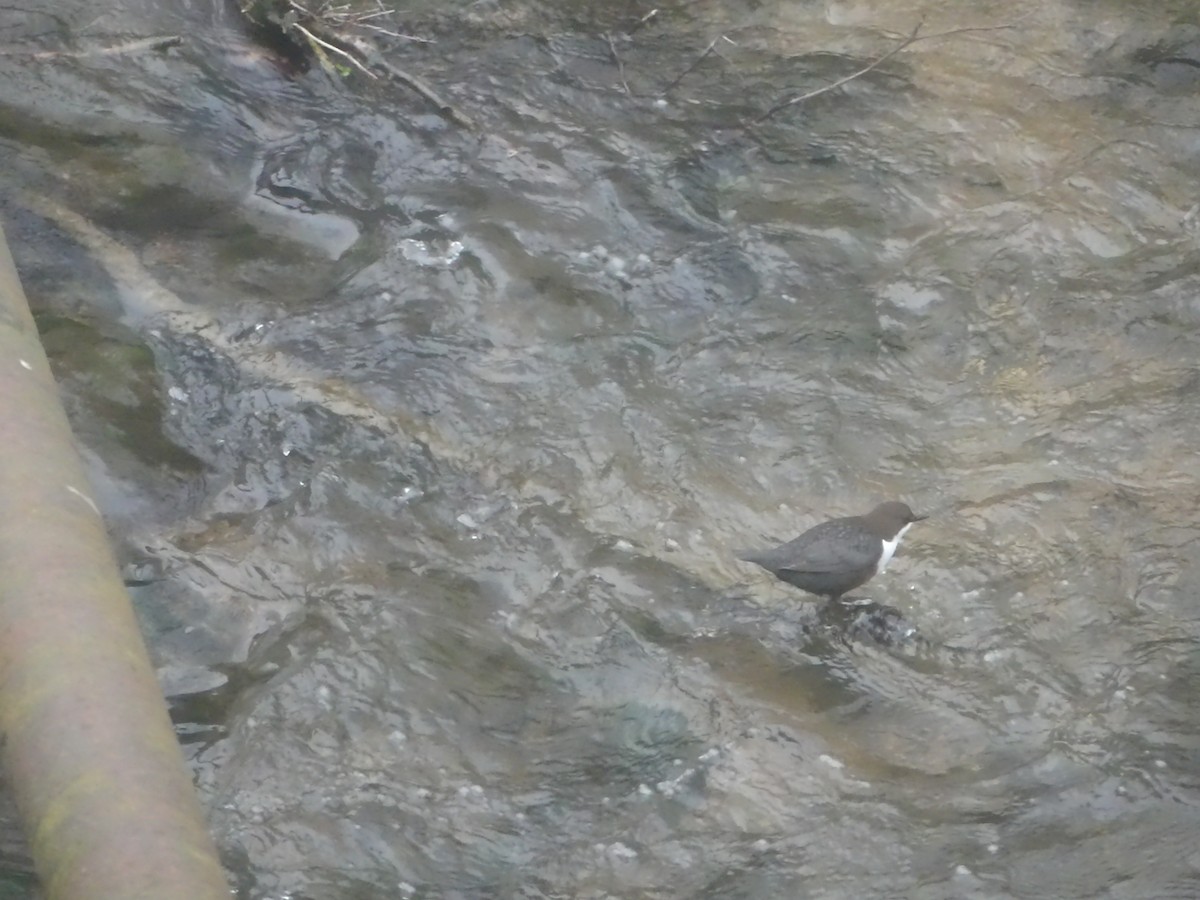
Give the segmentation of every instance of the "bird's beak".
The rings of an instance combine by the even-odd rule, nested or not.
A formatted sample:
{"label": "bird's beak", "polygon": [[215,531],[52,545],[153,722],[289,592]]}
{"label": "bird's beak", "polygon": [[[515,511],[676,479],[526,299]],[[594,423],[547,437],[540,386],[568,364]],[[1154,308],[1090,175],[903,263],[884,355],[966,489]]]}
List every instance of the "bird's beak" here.
{"label": "bird's beak", "polygon": [[929,516],[925,515],[919,516],[913,516],[910,522],[915,522],[925,520],[929,518]]}

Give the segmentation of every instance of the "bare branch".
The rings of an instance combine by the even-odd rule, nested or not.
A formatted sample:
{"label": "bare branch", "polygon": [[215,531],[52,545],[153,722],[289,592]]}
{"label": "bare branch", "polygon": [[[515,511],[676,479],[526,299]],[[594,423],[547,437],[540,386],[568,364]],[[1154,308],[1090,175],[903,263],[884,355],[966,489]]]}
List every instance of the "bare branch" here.
{"label": "bare branch", "polygon": [[318,37],[299,23],[293,23],[293,27],[303,34],[310,41],[345,58],[355,67],[372,79],[378,79],[377,75],[364,66],[354,55]]}
{"label": "bare branch", "polygon": [[356,27],[381,33],[393,37],[404,40],[429,44],[437,43],[435,39],[417,36],[386,29],[379,26],[357,22]]}
{"label": "bare branch", "polygon": [[681,83],[684,78],[698,67],[701,62],[711,54],[715,53],[716,44],[723,39],[730,43],[734,43],[723,35],[718,35],[708,46],[691,65],[682,72],[669,84],[659,92],[663,95],[667,94]]}
{"label": "bare branch", "polygon": [[871,71],[890,58],[916,42],[941,38],[962,34],[1010,29],[1031,13],[1027,13],[1008,23],[1001,25],[958,28],[926,35],[918,35],[924,21],[920,21],[906,37],[896,46],[863,68],[833,83],[776,104],[756,119],[755,123],[761,122],[782,110],[833,90]]}
{"label": "bare branch", "polygon": [[627,36],[631,36],[654,19],[658,14],[659,10],[656,8],[651,10],[643,16],[626,32]]}
{"label": "bare branch", "polygon": [[923,22],[919,22],[908,37],[895,47],[865,67],[833,83],[798,96],[780,102],[771,107],[754,121],[761,122],[782,110],[820,95],[831,91],[869,72],[916,41]]}
{"label": "bare branch", "polygon": [[619,55],[611,34],[606,32],[604,36],[607,42],[610,53],[617,66],[620,79],[626,95],[632,95],[626,79],[624,65]]}
{"label": "bare branch", "polygon": [[[178,35],[167,35],[136,40],[113,46],[76,50],[53,50],[32,52],[28,54],[29,59],[38,61],[59,58],[79,58],[99,56],[125,55],[143,52],[159,52],[181,45],[184,39]],[[25,55],[22,51],[0,51],[0,55]]]}
{"label": "bare branch", "polygon": [[372,42],[363,37],[345,37],[347,43],[360,53],[367,61],[401,83],[406,85],[435,106],[442,115],[459,125],[471,131],[477,131],[478,127],[471,118],[446,101],[431,87],[421,79],[403,70],[384,59]]}

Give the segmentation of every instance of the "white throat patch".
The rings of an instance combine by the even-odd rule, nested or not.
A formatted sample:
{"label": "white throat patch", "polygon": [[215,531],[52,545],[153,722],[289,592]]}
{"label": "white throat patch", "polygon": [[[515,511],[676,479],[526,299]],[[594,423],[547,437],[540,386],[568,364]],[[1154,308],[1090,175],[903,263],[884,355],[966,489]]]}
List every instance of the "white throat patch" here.
{"label": "white throat patch", "polygon": [[876,573],[880,573],[884,570],[896,551],[901,539],[913,523],[905,524],[891,541],[882,541],[882,553],[877,564]]}

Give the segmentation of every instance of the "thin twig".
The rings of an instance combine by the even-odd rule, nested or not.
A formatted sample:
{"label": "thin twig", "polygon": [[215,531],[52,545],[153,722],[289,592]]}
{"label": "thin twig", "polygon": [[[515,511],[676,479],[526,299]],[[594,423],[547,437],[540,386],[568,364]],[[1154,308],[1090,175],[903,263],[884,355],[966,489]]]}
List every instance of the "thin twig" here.
{"label": "thin twig", "polygon": [[381,33],[399,39],[430,44],[436,43],[435,39],[428,38],[402,33],[377,26],[359,22],[354,24],[357,27]]}
{"label": "thin twig", "polygon": [[360,14],[356,17],[352,17],[354,24],[361,24],[361,22],[391,14],[396,11],[392,9],[381,9],[375,12]]}
{"label": "thin twig", "polygon": [[721,35],[713,39],[713,40],[708,46],[690,66],[682,72],[669,84],[659,92],[663,95],[668,93],[681,83],[684,78],[699,66],[699,65],[706,57],[715,52],[715,46],[725,35]]}
{"label": "thin twig", "polygon": [[885,61],[916,42],[942,38],[967,33],[984,32],[1011,29],[1022,19],[1027,17],[1032,13],[1028,13],[1002,25],[968,27],[960,28],[919,36],[919,32],[924,23],[919,21],[910,34],[895,47],[863,68],[833,83],[779,103],[773,106],[755,120],[755,123],[761,122],[778,112],[784,109],[833,90],[871,71]]}
{"label": "thin twig", "polygon": [[457,124],[471,131],[477,131],[478,127],[472,119],[452,105],[443,100],[426,82],[408,73],[386,60],[369,39],[358,37],[345,37],[346,41],[374,66],[381,69],[393,78],[409,87],[436,107],[441,114]]}
{"label": "thin twig", "polygon": [[[137,40],[113,46],[79,50],[62,50],[40,51],[29,54],[30,59],[38,61],[57,58],[79,58],[97,56],[122,55],[144,52],[162,51],[182,44],[183,38],[178,35],[168,35]],[[7,51],[3,55],[9,55]]]}
{"label": "thin twig", "polygon": [[372,79],[379,77],[367,68],[352,54],[318,37],[299,23],[293,23],[292,26],[306,36],[310,41],[347,59],[355,67]]}
{"label": "thin twig", "polygon": [[[380,77],[371,68],[379,70],[412,89],[436,107],[441,115],[458,125],[472,131],[478,131],[476,124],[466,115],[440,97],[428,84],[387,61],[370,38],[339,29],[330,31],[332,37],[349,49],[345,49],[319,37],[303,25],[292,23],[292,27],[307,38],[313,50],[326,68],[331,68],[330,61],[323,58],[323,48],[344,57],[356,68],[373,79]],[[347,6],[334,6],[325,2],[315,16],[307,11],[298,0],[289,0],[290,8],[313,20],[312,28],[320,28],[321,19],[341,18]],[[346,14],[345,19],[348,28],[359,27],[367,30],[378,31],[398,37],[422,40],[363,23],[364,19],[391,12],[380,5],[380,13]]]}
{"label": "thin twig", "polygon": [[1015,27],[1017,23],[1031,16],[1036,10],[1030,11],[1002,25],[965,27],[924,35],[915,40],[920,41],[931,40],[965,33],[997,31],[1010,29]]}
{"label": "thin twig", "polygon": [[651,10],[639,19],[626,33],[627,36],[631,36],[655,18],[658,14],[659,10],[656,8]]}
{"label": "thin twig", "polygon": [[756,123],[764,121],[779,111],[833,90],[869,72],[916,41],[918,33],[924,22],[919,22],[906,39],[886,53],[865,67],[833,83],[798,96],[779,102],[755,119]]}
{"label": "thin twig", "polygon": [[626,95],[631,95],[630,89],[625,77],[625,73],[624,66],[616,47],[611,34],[606,32],[604,36],[608,44],[609,50],[617,66],[620,79]]}

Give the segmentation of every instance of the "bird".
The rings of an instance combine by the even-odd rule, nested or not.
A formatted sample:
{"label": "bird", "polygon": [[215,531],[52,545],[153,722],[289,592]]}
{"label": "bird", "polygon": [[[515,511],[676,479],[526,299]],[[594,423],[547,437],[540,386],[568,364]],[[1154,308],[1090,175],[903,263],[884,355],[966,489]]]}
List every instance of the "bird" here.
{"label": "bird", "polygon": [[879,505],[865,515],[837,518],[818,524],[791,541],[763,552],[741,554],[739,558],[768,570],[781,580],[815,595],[837,600],[847,592],[860,586],[882,571],[895,553],[901,538],[915,522],[924,520],[928,516],[917,516],[905,503],[890,501]]}

